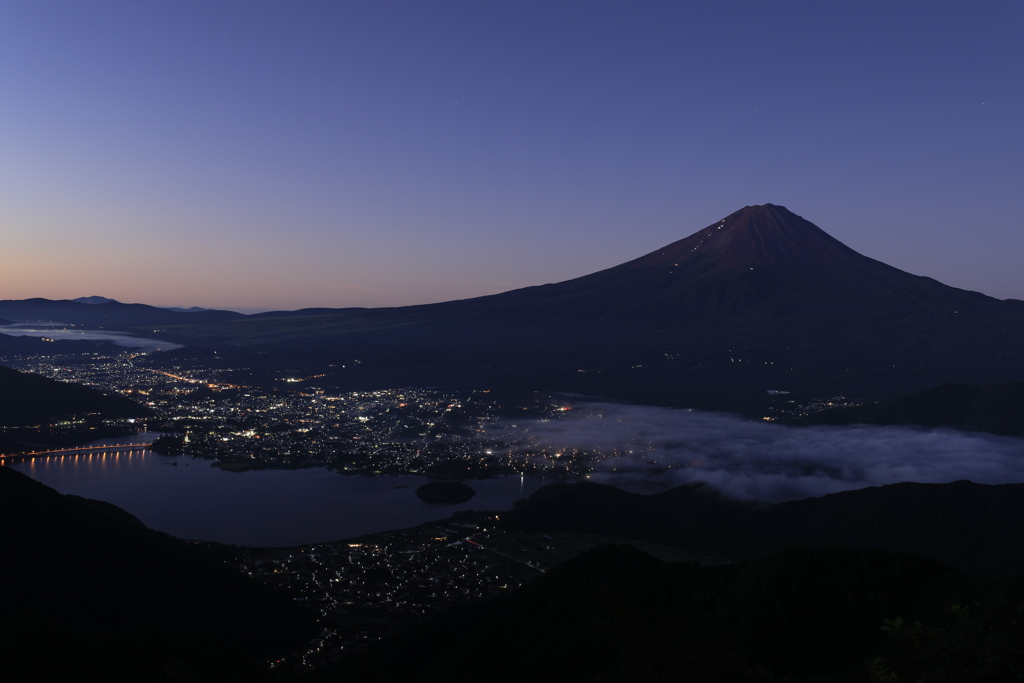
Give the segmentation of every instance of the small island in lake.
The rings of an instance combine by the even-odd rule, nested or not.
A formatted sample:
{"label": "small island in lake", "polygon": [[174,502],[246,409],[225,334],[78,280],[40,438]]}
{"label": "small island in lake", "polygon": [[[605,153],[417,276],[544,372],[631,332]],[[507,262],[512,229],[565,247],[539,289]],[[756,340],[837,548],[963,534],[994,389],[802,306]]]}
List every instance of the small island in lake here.
{"label": "small island in lake", "polygon": [[433,503],[448,503],[453,504],[466,502],[476,495],[475,490],[466,484],[459,482],[448,482],[436,481],[424,484],[416,489],[416,495],[423,500]]}

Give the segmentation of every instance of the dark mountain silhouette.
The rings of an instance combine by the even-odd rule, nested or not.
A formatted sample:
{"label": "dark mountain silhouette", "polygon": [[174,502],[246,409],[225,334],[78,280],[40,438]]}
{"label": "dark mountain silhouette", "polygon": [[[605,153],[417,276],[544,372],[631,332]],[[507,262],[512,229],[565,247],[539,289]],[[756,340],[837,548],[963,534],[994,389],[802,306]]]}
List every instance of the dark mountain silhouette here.
{"label": "dark mountain silhouette", "polygon": [[0,543],[5,561],[0,564],[0,581],[9,588],[0,594],[0,650],[7,680],[237,680],[246,673],[256,680],[260,661],[300,644],[315,633],[315,622],[286,598],[228,568],[216,547],[195,545],[146,528],[139,520],[110,504],[59,493],[11,469],[0,466]]}
{"label": "dark mountain silhouette", "polygon": [[952,428],[971,431],[981,431],[1007,436],[1024,437],[1024,382],[989,385],[948,384],[918,393],[893,399],[880,403],[825,411],[800,422],[804,424],[847,424],[912,425]]}
{"label": "dark mountain silhouette", "polygon": [[52,380],[48,378],[0,366],[0,426],[9,427],[38,424],[74,416],[94,415],[98,419],[115,419],[147,416],[153,414],[149,408],[119,395],[108,395],[94,389],[80,385]]}
{"label": "dark mountain silhouette", "polygon": [[920,554],[971,574],[1024,574],[1024,540],[1018,532],[1024,525],[1024,484],[984,485],[961,481],[948,484],[903,483],[862,489],[773,505],[734,500],[701,483],[684,485],[659,494],[643,495],[628,493],[610,486],[589,483],[557,484],[542,488],[512,511],[502,515],[503,525],[512,530],[545,531],[574,531],[650,540],[742,560],[750,559],[793,546],[818,547],[874,548]]}
{"label": "dark mountain silhouette", "polygon": [[[462,604],[415,625],[330,668],[307,676],[311,680],[390,681],[539,680],[675,681],[682,670],[693,681],[868,681],[896,672],[908,680],[1012,680],[1023,655],[1019,614],[1024,604],[1024,585],[1020,578],[972,578],[924,556],[860,547],[879,519],[934,515],[927,493],[902,485],[882,488],[836,515],[833,495],[813,500],[820,508],[783,513],[778,527],[809,528],[789,517],[817,516],[810,524],[822,530],[834,525],[838,547],[751,551],[752,559],[742,564],[666,563],[626,545],[597,547],[549,571],[524,588],[481,603]],[[18,588],[0,593],[0,650],[6,675],[14,681],[71,677],[80,680],[276,680],[256,665],[311,638],[313,619],[280,593],[250,581],[220,561],[228,549],[190,544],[146,528],[136,518],[109,504],[60,494],[12,470],[0,467],[0,540],[8,561],[0,564],[0,582]],[[936,484],[948,511],[934,524],[948,529],[948,517],[966,518],[970,527],[985,513],[1011,537],[1019,527],[1020,486],[984,487]],[[557,509],[535,507],[570,495],[577,523],[622,512],[624,501],[640,498],[594,484],[544,488],[524,506],[535,521]],[[678,512],[661,527],[690,518],[690,530],[712,519],[703,513],[716,507],[728,516],[767,514],[786,508],[735,503],[704,487],[688,487],[656,500],[659,514]],[[769,529],[748,517],[724,531],[737,534],[737,548]],[[555,531],[561,521],[554,515],[543,528]],[[888,535],[913,535],[912,524]],[[962,542],[961,530],[954,529],[951,544]]]}
{"label": "dark mountain silhouette", "polygon": [[[849,310],[835,310],[853,304],[859,311],[920,316],[920,307],[964,310],[1004,303],[979,294],[948,287],[929,278],[914,276],[855,252],[808,221],[780,206],[768,204],[761,206],[749,206],[688,237],[622,265],[564,282],[427,307],[432,311],[472,311],[487,315],[567,316],[574,321],[613,320],[639,322],[656,326],[670,326],[682,319],[721,320],[737,316],[771,319],[796,315],[849,316]],[[1017,314],[1024,314],[1024,306],[1017,306]]]}
{"label": "dark mountain silhouette", "polygon": [[[152,409],[119,395],[109,395],[85,386],[62,382],[0,366],[0,427],[8,429],[0,438],[0,453],[16,453],[30,450],[37,445],[71,445],[125,433],[125,429],[108,425],[105,421],[152,416]],[[50,426],[61,421],[67,421],[74,418],[77,424],[70,426]]]}
{"label": "dark mountain silhouette", "polygon": [[[250,381],[281,376],[281,371],[329,370],[319,384],[341,388],[365,388],[415,384],[485,386],[564,391],[650,403],[758,411],[764,407],[767,389],[785,389],[797,400],[841,394],[860,399],[881,400],[950,382],[989,383],[1024,380],[1024,301],[1002,301],[900,271],[855,252],[782,206],[748,206],[694,234],[625,264],[567,281],[470,299],[410,307],[374,309],[311,309],[208,320],[193,314],[162,322],[159,335],[141,325],[134,331],[181,343],[214,348],[248,369]],[[16,317],[0,303],[0,316]]]}
{"label": "dark mountain silhouette", "polygon": [[627,545],[605,545],[570,560],[519,590],[488,602],[462,606],[385,641],[343,667],[347,681],[393,681],[669,681],[720,682],[923,680],[1013,680],[1023,649],[1016,615],[1024,601],[1024,584],[1019,577],[1003,581],[973,579],[926,558],[882,551],[835,549],[789,549],[742,565],[724,566],[666,563]]}

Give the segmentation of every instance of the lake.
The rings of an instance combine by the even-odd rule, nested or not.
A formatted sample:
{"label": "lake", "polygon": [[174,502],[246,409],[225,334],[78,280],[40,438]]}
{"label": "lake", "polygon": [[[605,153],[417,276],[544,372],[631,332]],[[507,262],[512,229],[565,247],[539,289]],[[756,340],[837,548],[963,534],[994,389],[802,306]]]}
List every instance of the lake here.
{"label": "lake", "polygon": [[[224,472],[207,461],[183,456],[163,456],[148,450],[126,451],[107,450],[73,455],[58,455],[5,463],[9,466],[61,492],[110,502],[136,516],[149,527],[183,538],[256,546],[280,546],[340,540],[372,532],[404,528],[447,517],[457,510],[510,509],[514,501],[527,496],[549,481],[518,476],[466,482],[478,492],[469,502],[454,505],[425,503],[415,495],[415,488],[430,480],[425,477],[409,475],[381,476],[344,476],[319,468],[299,470],[266,470],[238,473]],[[144,434],[104,443],[146,443],[157,435]]]}

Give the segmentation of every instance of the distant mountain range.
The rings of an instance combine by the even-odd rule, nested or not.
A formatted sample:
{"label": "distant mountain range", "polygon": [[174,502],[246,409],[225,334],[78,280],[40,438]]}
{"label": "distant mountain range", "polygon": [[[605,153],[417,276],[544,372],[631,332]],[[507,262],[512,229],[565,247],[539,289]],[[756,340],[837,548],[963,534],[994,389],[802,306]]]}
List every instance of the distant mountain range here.
{"label": "distant mountain range", "polygon": [[[0,326],[19,324],[36,326],[67,325],[85,329],[130,330],[159,338],[159,327],[184,320],[200,322],[219,321],[245,317],[238,313],[205,309],[176,310],[139,304],[125,304],[103,297],[84,297],[76,300],[52,300],[41,298],[18,300],[0,300]],[[60,339],[46,343],[41,342],[39,337],[16,336],[12,334],[4,334],[0,327],[0,354],[44,355],[95,352],[107,353],[124,350],[109,341],[84,339]]]}
{"label": "distant mountain range", "polygon": [[684,239],[616,267],[571,280],[470,299],[410,307],[371,309],[312,309],[244,315],[223,311],[182,313],[138,305],[33,300],[0,302],[0,316],[13,320],[49,319],[112,327],[181,344],[214,348],[234,365],[246,367],[249,381],[270,380],[283,374],[321,375],[318,385],[345,389],[413,385],[502,386],[521,389],[560,391],[664,405],[759,411],[769,402],[767,389],[786,390],[794,401],[843,395],[859,400],[883,400],[948,383],[991,384],[1024,380],[1024,303],[952,288],[930,278],[914,276],[855,252],[784,207],[769,204],[742,209]]}
{"label": "distant mountain range", "polygon": [[[100,296],[91,296],[87,297],[79,297],[72,300],[79,303],[91,304],[120,303],[117,300]],[[160,307],[169,310],[184,313],[206,311],[211,309],[200,307]]]}
{"label": "distant mountain range", "polygon": [[189,309],[155,307],[143,304],[126,304],[104,297],[92,296],[69,300],[52,300],[41,298],[18,300],[0,300],[0,316],[14,323],[58,323],[109,328],[120,328],[177,322],[181,322],[180,315],[185,314],[192,316],[188,320],[207,322],[244,317],[239,313],[194,307]]}

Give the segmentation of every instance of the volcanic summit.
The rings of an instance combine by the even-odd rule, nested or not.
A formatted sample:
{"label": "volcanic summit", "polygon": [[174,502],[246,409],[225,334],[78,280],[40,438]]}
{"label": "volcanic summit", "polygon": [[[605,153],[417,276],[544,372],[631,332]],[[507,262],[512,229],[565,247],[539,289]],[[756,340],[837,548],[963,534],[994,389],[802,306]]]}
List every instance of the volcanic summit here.
{"label": "volcanic summit", "polygon": [[780,205],[747,206],[690,236],[621,265],[564,282],[516,290],[492,296],[419,308],[488,318],[493,315],[589,323],[616,323],[662,328],[688,322],[755,318],[769,321],[794,316],[833,320],[836,315],[918,315],[921,310],[970,310],[1003,303],[980,294],[947,287],[931,279],[915,276],[859,254],[811,223]]}
{"label": "volcanic summit", "polygon": [[944,285],[934,279],[913,275],[860,254],[782,206],[768,204],[741,209],[683,239],[620,265],[570,280],[460,301],[387,309],[319,309],[261,314],[217,321],[161,325],[163,339],[215,348],[237,366],[247,367],[246,381],[261,371],[274,378],[283,371],[319,376],[318,384],[342,389],[429,385],[565,391],[648,403],[738,409],[762,403],[768,389],[787,390],[805,399],[843,395],[875,400],[915,392],[949,382],[984,384],[1024,380],[1024,301],[1005,301]]}

